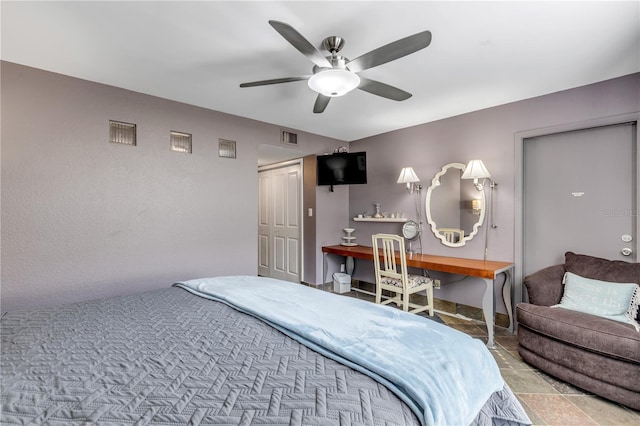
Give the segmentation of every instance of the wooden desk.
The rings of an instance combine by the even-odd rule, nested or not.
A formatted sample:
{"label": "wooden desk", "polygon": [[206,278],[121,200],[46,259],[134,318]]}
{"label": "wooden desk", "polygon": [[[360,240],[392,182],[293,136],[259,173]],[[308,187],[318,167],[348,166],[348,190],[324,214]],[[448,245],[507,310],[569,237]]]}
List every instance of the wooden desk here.
{"label": "wooden desk", "polygon": [[[512,276],[513,263],[504,262],[429,255],[425,254],[406,255],[407,266],[412,267],[455,274],[459,274],[482,278],[486,286],[482,302],[482,307],[488,333],[487,347],[495,348],[494,337],[495,297],[494,282],[500,272],[505,274],[505,281],[503,287],[503,299],[509,318],[509,330],[513,333],[513,310],[511,297],[512,289]],[[323,280],[326,280],[327,266],[327,255],[330,254],[373,261],[373,247],[359,245],[350,247],[348,246],[336,245],[321,247],[324,256],[323,273]]]}

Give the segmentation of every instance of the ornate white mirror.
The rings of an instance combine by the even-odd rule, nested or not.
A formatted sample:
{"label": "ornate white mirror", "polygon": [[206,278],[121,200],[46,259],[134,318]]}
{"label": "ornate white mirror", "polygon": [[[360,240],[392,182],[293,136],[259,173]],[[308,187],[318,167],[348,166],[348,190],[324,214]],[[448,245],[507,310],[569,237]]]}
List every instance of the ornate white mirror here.
{"label": "ornate white mirror", "polygon": [[451,247],[462,247],[477,234],[479,228],[484,222],[486,207],[484,191],[477,191],[471,180],[462,180],[461,178],[466,166],[461,163],[448,163],[434,177],[426,195],[426,212],[427,220],[435,236],[441,240],[442,244]]}

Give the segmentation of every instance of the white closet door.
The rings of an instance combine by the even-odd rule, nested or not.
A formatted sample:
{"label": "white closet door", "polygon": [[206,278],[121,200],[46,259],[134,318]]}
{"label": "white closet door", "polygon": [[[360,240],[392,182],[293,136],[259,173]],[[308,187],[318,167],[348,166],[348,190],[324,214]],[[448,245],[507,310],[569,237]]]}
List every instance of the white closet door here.
{"label": "white closet door", "polygon": [[300,164],[288,166],[259,172],[259,197],[258,274],[293,282],[300,282],[301,272],[301,199],[302,169]]}

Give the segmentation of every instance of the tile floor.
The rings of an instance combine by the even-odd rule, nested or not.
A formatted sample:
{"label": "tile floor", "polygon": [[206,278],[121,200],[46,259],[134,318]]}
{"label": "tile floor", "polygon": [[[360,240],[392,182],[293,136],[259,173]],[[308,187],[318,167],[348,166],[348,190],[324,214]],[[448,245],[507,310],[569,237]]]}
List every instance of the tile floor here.
{"label": "tile floor", "polygon": [[[596,425],[640,425],[640,412],[628,408],[596,396],[559,380],[540,371],[525,363],[519,355],[517,338],[504,328],[496,327],[495,334],[496,348],[491,350],[505,381],[519,399],[534,425],[556,425],[560,426],[573,425],[587,426]],[[467,320],[443,314],[436,314],[446,324],[471,336],[486,340],[487,333],[485,323],[474,319]],[[373,301],[372,295],[352,291],[343,295]],[[332,291],[331,286],[326,286],[323,290]]]}

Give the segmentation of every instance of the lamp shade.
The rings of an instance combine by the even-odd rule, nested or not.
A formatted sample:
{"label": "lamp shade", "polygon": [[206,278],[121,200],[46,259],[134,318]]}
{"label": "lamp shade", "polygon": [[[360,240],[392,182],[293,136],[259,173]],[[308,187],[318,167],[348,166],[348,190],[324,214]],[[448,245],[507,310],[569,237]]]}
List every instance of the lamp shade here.
{"label": "lamp shade", "polygon": [[460,179],[475,179],[490,178],[491,175],[481,160],[471,160],[467,165]]}
{"label": "lamp shade", "polygon": [[412,167],[404,167],[401,171],[400,175],[397,181],[397,183],[411,183],[420,182],[420,180],[416,174]]}
{"label": "lamp shade", "polygon": [[360,83],[360,79],[358,75],[347,70],[341,69],[327,69],[318,72],[309,78],[308,85],[313,91],[329,97],[334,97],[341,96],[358,87]]}

